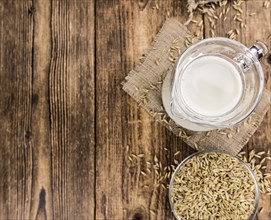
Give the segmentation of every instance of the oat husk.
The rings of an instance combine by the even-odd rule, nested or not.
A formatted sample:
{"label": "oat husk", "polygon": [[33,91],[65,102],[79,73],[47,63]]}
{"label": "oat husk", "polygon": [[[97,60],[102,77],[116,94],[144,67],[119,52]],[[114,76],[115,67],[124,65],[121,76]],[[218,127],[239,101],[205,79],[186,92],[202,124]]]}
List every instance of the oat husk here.
{"label": "oat husk", "polygon": [[203,6],[208,3],[216,3],[222,0],[187,0],[187,8],[189,15],[189,17],[186,23],[184,24],[187,25],[191,22],[191,21],[193,18],[193,11],[199,6]]}
{"label": "oat husk", "polygon": [[256,208],[256,185],[248,168],[237,159],[226,154],[213,152],[196,155],[187,161],[176,173],[173,179],[173,183],[170,192],[171,200],[175,214],[181,219],[223,219],[227,216],[227,219],[241,219],[246,220],[251,217]]}
{"label": "oat husk", "polygon": [[130,72],[123,83],[123,89],[132,97],[158,121],[168,128],[172,132],[183,139],[188,145],[197,150],[212,149],[224,150],[234,155],[238,153],[247,142],[260,125],[266,113],[270,107],[271,99],[271,93],[265,89],[261,100],[254,112],[248,119],[239,125],[226,129],[216,130],[209,132],[195,132],[186,130],[175,124],[168,116],[164,110],[163,107],[161,95],[161,88],[163,80],[167,73],[171,72],[174,64],[176,60],[174,56],[182,53],[186,48],[185,43],[191,35],[186,26],[173,19],[168,19],[163,26],[155,38],[150,50],[143,58],[140,63]]}

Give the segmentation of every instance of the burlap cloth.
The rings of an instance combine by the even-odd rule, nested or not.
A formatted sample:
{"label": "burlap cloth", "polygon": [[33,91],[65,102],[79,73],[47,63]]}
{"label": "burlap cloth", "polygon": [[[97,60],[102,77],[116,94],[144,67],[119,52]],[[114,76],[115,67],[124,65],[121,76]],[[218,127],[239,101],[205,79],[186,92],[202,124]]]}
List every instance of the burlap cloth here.
{"label": "burlap cloth", "polygon": [[190,146],[198,150],[207,149],[216,149],[228,151],[233,154],[237,154],[248,141],[259,126],[270,106],[271,100],[271,93],[265,89],[261,100],[254,112],[249,118],[240,124],[231,128],[215,130],[207,132],[199,132],[189,131],[177,126],[173,121],[169,119],[162,106],[161,92],[162,82],[167,73],[172,70],[175,61],[171,59],[172,52],[171,48],[174,43],[174,49],[178,48],[179,54],[186,49],[185,42],[187,36],[191,36],[186,27],[174,19],[168,19],[163,26],[153,41],[152,47],[144,58],[144,60],[140,63],[128,74],[123,83],[123,89],[131,96],[157,120],[169,129],[175,134],[179,136]]}

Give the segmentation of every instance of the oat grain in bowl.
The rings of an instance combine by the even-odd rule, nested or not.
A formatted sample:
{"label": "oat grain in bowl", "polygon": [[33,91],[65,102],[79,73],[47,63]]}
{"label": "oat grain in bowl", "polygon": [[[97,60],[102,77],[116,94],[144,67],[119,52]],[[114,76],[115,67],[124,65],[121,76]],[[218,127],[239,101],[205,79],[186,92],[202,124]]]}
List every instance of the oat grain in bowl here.
{"label": "oat grain in bowl", "polygon": [[242,220],[253,219],[257,211],[259,200],[259,190],[257,181],[252,171],[244,162],[237,158],[228,154],[219,152],[200,152],[190,156],[183,161],[177,168],[171,179],[169,193],[170,201],[173,212],[177,219],[235,219]]}

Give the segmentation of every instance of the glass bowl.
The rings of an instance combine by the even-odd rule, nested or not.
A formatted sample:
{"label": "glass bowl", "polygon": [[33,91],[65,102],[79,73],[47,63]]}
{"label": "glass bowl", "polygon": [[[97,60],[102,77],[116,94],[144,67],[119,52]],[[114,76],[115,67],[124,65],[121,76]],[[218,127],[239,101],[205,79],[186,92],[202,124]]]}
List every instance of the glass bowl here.
{"label": "glass bowl", "polygon": [[229,156],[238,160],[247,170],[250,173],[251,177],[255,184],[255,204],[254,209],[252,212],[252,213],[248,219],[251,220],[253,220],[255,217],[258,211],[259,205],[260,195],[260,191],[258,182],[256,176],[252,170],[247,163],[246,163],[236,156],[234,156],[226,152],[217,150],[205,150],[203,151],[197,152],[185,158],[177,167],[172,175],[169,187],[169,198],[171,209],[176,219],[183,220],[176,212],[171,196],[175,178],[176,175],[183,166],[190,160],[194,157],[195,157],[201,154],[210,153],[218,153],[225,154]]}

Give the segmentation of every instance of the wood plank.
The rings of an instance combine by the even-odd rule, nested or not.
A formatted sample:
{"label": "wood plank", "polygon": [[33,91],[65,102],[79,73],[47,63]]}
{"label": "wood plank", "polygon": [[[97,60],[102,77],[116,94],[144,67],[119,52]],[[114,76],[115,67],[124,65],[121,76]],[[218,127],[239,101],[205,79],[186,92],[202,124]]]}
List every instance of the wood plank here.
{"label": "wood plank", "polygon": [[36,0],[29,10],[30,16],[32,16],[34,20],[33,33],[33,46],[32,50],[33,56],[33,60],[31,65],[32,69],[32,83],[31,87],[32,95],[32,103],[31,134],[30,134],[34,149],[33,158],[32,187],[30,219],[31,219],[44,217],[44,219],[48,218],[51,219],[52,215],[51,200],[52,202],[51,181],[50,175],[51,169],[51,158],[50,135],[50,126],[48,86],[49,81],[48,79],[48,75],[50,63],[51,51],[50,20],[50,7],[51,9],[50,1]]}
{"label": "wood plank", "polygon": [[[122,90],[120,84],[126,75],[135,65],[139,61],[139,57],[147,51],[154,37],[167,17],[167,12],[181,21],[185,21],[187,15],[184,2],[171,0],[163,1],[123,1],[119,0],[105,1],[96,1],[96,66],[96,94],[96,122],[97,144],[96,149],[97,153],[96,176],[96,219],[145,219],[149,218],[168,219],[173,218],[168,201],[167,191],[162,188],[154,188],[154,173],[150,173],[147,178],[140,174],[140,170],[146,170],[146,161],[151,161],[156,154],[163,165],[173,164],[173,155],[178,149],[182,151],[178,156],[179,160],[194,151],[159,124],[153,121],[152,117],[136,104],[134,100],[127,96]],[[132,153],[139,154],[144,152],[145,157],[134,163],[131,163],[128,158]],[[169,148],[168,152],[164,151],[164,147]],[[150,188],[143,187],[148,184]]]}
{"label": "wood plank", "polygon": [[[263,6],[264,1],[248,1],[246,5],[246,13],[247,25],[248,25],[244,34],[246,37],[245,42],[248,46],[252,45],[255,41],[260,40],[264,41],[267,45],[269,49],[271,49],[271,42],[270,37],[267,41],[267,37],[271,34],[271,25],[270,27],[271,19],[271,9],[264,9]],[[258,130],[254,134],[248,146],[250,151],[254,147],[258,151],[264,151],[269,152],[269,156],[271,156],[270,148],[271,144],[271,111],[270,108],[262,123]],[[264,208],[258,215],[258,219],[271,219],[271,196],[266,195],[262,195],[260,206]],[[268,62],[268,58],[270,55],[270,51],[266,56],[265,56],[261,62],[264,71],[266,87],[271,91],[271,82],[270,78],[271,66],[270,62]],[[268,161],[267,166],[267,171],[271,173],[271,161]],[[248,16],[252,12],[256,12],[257,16]]]}
{"label": "wood plank", "polygon": [[92,0],[84,1],[77,1],[62,0],[58,1],[52,1],[51,12],[51,41],[52,39],[49,76],[50,122],[50,137],[51,151],[52,205],[53,213],[52,215],[54,219],[88,219],[94,217],[94,209],[95,205],[94,200],[94,172],[95,138],[94,131],[95,117],[94,102],[95,98],[94,89],[94,11],[94,3]]}
{"label": "wood plank", "polygon": [[[268,35],[271,33],[270,21],[271,21],[270,9],[264,9],[263,6],[264,0],[249,0],[243,3],[240,8],[244,11],[241,16],[244,22],[247,26],[247,28],[240,28],[240,22],[236,21],[233,19],[237,12],[231,6],[227,16],[227,20],[223,22],[224,16],[222,16],[222,19],[217,22],[216,36],[226,37],[226,34],[228,31],[238,29],[240,33],[236,39],[248,47],[252,46],[257,40],[263,40],[271,49],[271,43],[270,39],[267,40]],[[264,151],[269,152],[270,157],[271,135],[270,137],[271,129],[271,111],[269,110],[262,123],[258,130],[254,134],[249,142],[243,149],[248,152],[254,149],[257,151]],[[258,219],[271,219],[271,212],[270,208],[271,202],[271,196],[262,195],[260,207],[261,205],[264,209],[258,215]],[[268,64],[268,58],[270,55],[270,51],[269,54],[265,56],[261,62],[264,71],[265,77],[266,88],[271,89],[270,73],[271,69],[270,62]],[[210,24],[208,20],[208,16],[205,16],[204,20],[205,24],[205,33],[206,37],[210,36]],[[271,168],[271,163],[270,160],[267,164],[267,171],[270,172]],[[217,10],[217,16],[224,9],[222,8]],[[256,15],[252,16],[249,14],[254,13],[255,11]]]}
{"label": "wood plank", "polygon": [[0,191],[0,219],[65,219],[69,218],[82,219],[93,218],[95,205],[94,198],[94,147],[95,141],[94,128],[95,120],[94,99],[94,5],[94,1],[56,1],[33,0],[29,1],[0,1],[0,43],[0,66],[1,70],[0,79],[1,91],[0,98],[1,120],[0,157],[0,174],[1,178]]}
{"label": "wood plank", "polygon": [[0,174],[1,178],[0,185],[0,219],[29,219],[31,200],[32,169],[33,163],[33,147],[30,136],[31,130],[32,92],[31,88],[32,78],[32,73],[31,66],[32,62],[33,24],[33,17],[28,13],[32,5],[32,1],[0,1],[0,90],[0,121],[1,125],[0,130]]}

